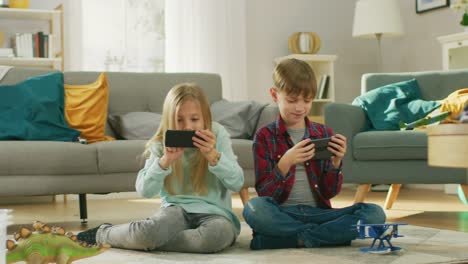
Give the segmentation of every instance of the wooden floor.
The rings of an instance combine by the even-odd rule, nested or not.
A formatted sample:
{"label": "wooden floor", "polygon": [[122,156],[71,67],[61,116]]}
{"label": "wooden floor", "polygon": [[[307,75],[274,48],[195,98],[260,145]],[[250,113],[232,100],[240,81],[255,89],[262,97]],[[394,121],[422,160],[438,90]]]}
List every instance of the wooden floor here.
{"label": "wooden floor", "polygon": [[[105,222],[115,224],[127,222],[136,219],[141,219],[150,215],[159,208],[160,199],[120,199],[104,200],[88,200],[88,226],[80,225],[78,200],[70,200],[66,203],[62,201],[32,204],[0,205],[0,208],[8,208],[13,209],[14,224],[7,229],[9,234],[17,230],[19,225],[30,225],[35,219],[54,225],[62,226],[69,230],[81,230],[98,225]],[[413,189],[402,189],[392,209],[386,211],[389,222],[405,222],[412,225],[468,232],[468,205],[464,205],[455,195],[446,195],[442,191]],[[334,207],[343,207],[351,205],[355,191],[351,188],[342,191],[332,202]],[[386,193],[370,192],[365,202],[376,203],[383,206]],[[237,215],[241,218],[242,204],[237,194],[233,198],[233,208]]]}

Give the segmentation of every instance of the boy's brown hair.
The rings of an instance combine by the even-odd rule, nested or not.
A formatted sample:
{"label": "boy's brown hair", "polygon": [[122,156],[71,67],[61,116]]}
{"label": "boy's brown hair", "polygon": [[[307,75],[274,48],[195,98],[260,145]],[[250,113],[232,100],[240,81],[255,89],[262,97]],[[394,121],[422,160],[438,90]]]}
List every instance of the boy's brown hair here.
{"label": "boy's brown hair", "polygon": [[296,96],[301,95],[305,98],[314,98],[316,94],[317,90],[317,84],[316,80],[315,75],[310,65],[304,61],[292,58],[283,60],[275,67],[273,74],[273,79],[275,88],[280,92],[284,91],[289,95],[294,95]]}

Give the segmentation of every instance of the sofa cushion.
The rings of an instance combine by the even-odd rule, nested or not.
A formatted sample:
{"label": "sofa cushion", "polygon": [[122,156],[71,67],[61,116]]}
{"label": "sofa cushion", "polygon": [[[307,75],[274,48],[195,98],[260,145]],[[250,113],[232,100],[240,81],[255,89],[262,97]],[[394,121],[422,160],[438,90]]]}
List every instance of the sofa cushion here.
{"label": "sofa cushion", "polygon": [[80,137],[87,139],[88,143],[107,140],[112,140],[113,138],[105,135],[105,131],[107,118],[109,88],[107,81],[106,74],[102,73],[97,80],[92,83],[84,85],[75,85],[65,84],[65,118],[70,126],[80,131],[81,133]]}
{"label": "sofa cushion", "polygon": [[82,174],[98,174],[97,163],[97,156],[96,149],[91,145],[86,145],[77,143],[67,142],[35,141],[0,141],[0,175],[55,175],[62,176]]}
{"label": "sofa cushion", "polygon": [[223,99],[212,104],[211,107],[211,111],[213,116],[213,120],[224,126],[232,138],[243,139],[252,139],[254,133],[261,113],[266,104],[259,103],[254,101],[245,101],[231,102]]}
{"label": "sofa cushion", "polygon": [[373,127],[377,130],[398,130],[400,121],[408,123],[412,122],[424,117],[441,104],[436,101],[428,101],[422,100],[419,85],[415,79],[394,83],[383,86],[370,91],[356,98],[352,104],[357,105],[364,109]]}
{"label": "sofa cushion", "polygon": [[64,106],[63,73],[50,73],[48,74],[31,77],[21,82],[14,85],[0,85],[0,140],[40,140],[63,141],[75,141],[79,135],[79,132],[69,127],[64,118]]}
{"label": "sofa cushion", "polygon": [[109,173],[119,173],[132,172],[136,173],[143,167],[145,159],[140,159],[145,147],[147,140],[117,140],[115,141],[99,142],[91,144],[92,146],[96,147],[98,155],[97,163],[98,163],[99,172],[104,174]]}
{"label": "sofa cushion", "polygon": [[109,115],[108,120],[111,127],[119,139],[135,140],[136,139],[145,140],[149,140],[155,133],[158,128],[161,121],[161,114],[150,112],[129,112],[131,113],[117,114],[113,114]]}
{"label": "sofa cushion", "polygon": [[427,160],[427,136],[425,131],[368,131],[359,133],[352,139],[353,149],[353,155],[355,160]]}

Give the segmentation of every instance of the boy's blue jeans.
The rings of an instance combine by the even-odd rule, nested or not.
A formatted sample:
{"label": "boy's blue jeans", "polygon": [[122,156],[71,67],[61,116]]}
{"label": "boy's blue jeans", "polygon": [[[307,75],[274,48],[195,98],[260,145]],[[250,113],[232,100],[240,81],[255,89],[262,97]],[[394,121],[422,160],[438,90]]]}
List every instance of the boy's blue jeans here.
{"label": "boy's blue jeans", "polygon": [[343,245],[349,245],[351,241],[358,236],[357,227],[353,227],[360,219],[363,223],[372,224],[384,223],[386,219],[383,209],[379,205],[364,203],[358,203],[348,207],[337,209],[325,209],[302,205],[281,207],[272,197],[257,197],[249,200],[243,211],[244,218],[254,232],[250,247],[256,249],[293,248],[299,247],[298,241],[302,241],[305,247],[313,247]]}

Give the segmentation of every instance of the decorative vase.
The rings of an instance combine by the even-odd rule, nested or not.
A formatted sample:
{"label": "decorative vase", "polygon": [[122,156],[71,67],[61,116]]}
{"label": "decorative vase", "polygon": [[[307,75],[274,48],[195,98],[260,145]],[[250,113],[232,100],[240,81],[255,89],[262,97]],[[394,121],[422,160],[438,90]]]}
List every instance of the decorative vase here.
{"label": "decorative vase", "polygon": [[288,42],[288,47],[290,52],[296,54],[314,54],[318,52],[321,46],[321,42],[319,36],[314,32],[295,32],[289,37]]}
{"label": "decorative vase", "polygon": [[10,0],[9,3],[9,7],[12,8],[29,8],[29,0]]}

